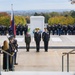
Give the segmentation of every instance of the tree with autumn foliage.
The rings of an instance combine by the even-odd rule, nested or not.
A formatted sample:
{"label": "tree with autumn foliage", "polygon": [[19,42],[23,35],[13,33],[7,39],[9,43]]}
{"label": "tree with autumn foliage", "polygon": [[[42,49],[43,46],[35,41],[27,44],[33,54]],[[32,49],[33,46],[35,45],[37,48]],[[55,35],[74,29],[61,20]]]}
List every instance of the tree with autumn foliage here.
{"label": "tree with autumn foliage", "polygon": [[21,16],[15,16],[15,25],[18,25],[20,22],[21,25],[25,25],[27,23],[25,17]]}
{"label": "tree with autumn foliage", "polygon": [[[0,25],[3,25],[8,27],[9,25],[10,27],[11,16],[9,14],[5,12],[1,12],[0,15]],[[14,16],[15,20],[13,21],[15,21],[15,25],[18,25],[20,22],[21,25],[25,25],[27,23],[25,17],[21,16]]]}
{"label": "tree with autumn foliage", "polygon": [[75,23],[75,19],[73,17],[69,16],[65,17],[66,16],[57,16],[49,18],[48,23],[49,25],[58,24],[65,25],[74,24]]}
{"label": "tree with autumn foliage", "polygon": [[5,12],[1,12],[0,15],[0,25],[9,26],[10,24],[10,15],[9,15]]}

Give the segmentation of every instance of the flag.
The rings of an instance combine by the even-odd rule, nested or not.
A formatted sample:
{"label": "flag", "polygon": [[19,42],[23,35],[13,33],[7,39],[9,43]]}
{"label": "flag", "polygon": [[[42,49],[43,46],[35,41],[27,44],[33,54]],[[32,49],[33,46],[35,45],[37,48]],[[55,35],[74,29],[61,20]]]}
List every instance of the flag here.
{"label": "flag", "polygon": [[11,27],[13,35],[16,35],[16,27],[14,23],[14,14],[12,4],[11,6]]}

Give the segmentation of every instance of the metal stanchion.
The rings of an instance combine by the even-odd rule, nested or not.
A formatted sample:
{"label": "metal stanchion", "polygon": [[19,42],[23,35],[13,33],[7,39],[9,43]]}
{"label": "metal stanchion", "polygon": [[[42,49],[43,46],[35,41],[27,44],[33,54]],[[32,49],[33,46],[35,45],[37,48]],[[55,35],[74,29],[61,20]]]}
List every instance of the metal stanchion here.
{"label": "metal stanchion", "polygon": [[71,54],[75,54],[74,50],[75,52],[75,49],[69,52],[65,52],[61,54],[63,54],[62,57],[62,73],[64,70],[64,56],[67,55],[67,72],[69,72],[69,67],[70,69],[69,64],[69,55]]}
{"label": "metal stanchion", "polygon": [[64,56],[62,56],[62,73],[64,70]]}
{"label": "metal stanchion", "polygon": [[67,72],[69,72],[69,52],[67,55]]}

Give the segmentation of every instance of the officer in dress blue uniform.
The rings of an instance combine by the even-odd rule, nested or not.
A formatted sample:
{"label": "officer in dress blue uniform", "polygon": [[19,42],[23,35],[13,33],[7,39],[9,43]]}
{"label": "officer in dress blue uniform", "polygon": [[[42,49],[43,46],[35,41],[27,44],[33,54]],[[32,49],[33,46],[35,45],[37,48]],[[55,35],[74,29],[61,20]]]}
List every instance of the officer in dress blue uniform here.
{"label": "officer in dress blue uniform", "polygon": [[43,39],[45,52],[49,51],[48,50],[48,45],[50,36],[48,30],[47,32],[47,28],[44,28],[45,31],[42,33],[42,39]]}
{"label": "officer in dress blue uniform", "polygon": [[15,49],[14,56],[14,65],[18,65],[18,63],[16,63],[17,54],[18,50],[18,46],[17,41],[15,38],[15,34],[13,37],[14,40],[13,43]]}
{"label": "officer in dress blue uniform", "polygon": [[52,27],[51,25],[47,25],[47,29],[49,33],[50,36]]}
{"label": "officer in dress blue uniform", "polygon": [[25,36],[28,30],[28,25],[25,25],[23,28],[23,29]]}
{"label": "officer in dress blue uniform", "polygon": [[40,46],[41,36],[41,32],[39,32],[38,27],[34,33],[34,39],[36,43],[36,52],[39,52]]}

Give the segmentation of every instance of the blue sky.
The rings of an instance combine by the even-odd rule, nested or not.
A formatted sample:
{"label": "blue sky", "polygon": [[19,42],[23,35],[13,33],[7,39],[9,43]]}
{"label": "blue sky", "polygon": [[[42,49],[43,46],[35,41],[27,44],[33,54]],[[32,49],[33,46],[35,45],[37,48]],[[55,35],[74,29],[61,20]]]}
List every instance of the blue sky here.
{"label": "blue sky", "polygon": [[75,9],[75,5],[74,4],[72,5],[70,1],[71,0],[0,0],[0,11],[4,11],[11,10],[11,4],[13,4],[13,9],[16,10],[31,10],[44,9]]}

